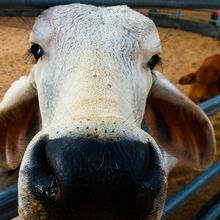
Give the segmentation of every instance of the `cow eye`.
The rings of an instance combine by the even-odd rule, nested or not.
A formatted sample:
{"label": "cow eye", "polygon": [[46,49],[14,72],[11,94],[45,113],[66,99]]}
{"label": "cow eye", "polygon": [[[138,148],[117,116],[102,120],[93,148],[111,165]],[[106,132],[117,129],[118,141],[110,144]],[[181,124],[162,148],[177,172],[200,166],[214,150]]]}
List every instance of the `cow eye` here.
{"label": "cow eye", "polygon": [[156,55],[152,56],[150,60],[148,62],[148,64],[147,64],[150,69],[153,70],[156,65],[160,62],[160,57],[157,53]]}
{"label": "cow eye", "polygon": [[40,57],[42,57],[44,55],[44,51],[41,46],[37,44],[33,44],[30,49],[30,51],[33,55],[36,61],[38,61]]}

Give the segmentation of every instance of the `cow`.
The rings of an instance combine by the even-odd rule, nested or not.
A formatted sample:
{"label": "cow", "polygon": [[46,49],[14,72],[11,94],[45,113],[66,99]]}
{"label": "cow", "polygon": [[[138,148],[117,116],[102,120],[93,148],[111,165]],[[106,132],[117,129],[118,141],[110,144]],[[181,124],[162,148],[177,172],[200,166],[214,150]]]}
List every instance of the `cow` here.
{"label": "cow", "polygon": [[179,79],[179,84],[188,85],[190,85],[187,94],[190,99],[196,103],[200,103],[220,94],[220,54],[216,54],[211,56],[210,56],[205,59],[200,67],[195,72],[188,74],[184,76]]}
{"label": "cow", "polygon": [[79,4],[70,4],[50,8],[42,12],[35,21],[30,37],[31,46],[29,51],[32,55],[35,63],[27,76],[23,76],[11,85],[0,104],[0,166],[6,170],[15,170],[19,168],[18,186],[19,200],[19,217],[23,220],[37,219],[114,220],[141,220],[161,218],[166,197],[167,175],[179,159],[198,170],[205,170],[212,164],[215,152],[215,142],[213,128],[208,118],[198,106],[185,96],[160,73],[153,69],[160,60],[161,46],[157,29],[152,20],[126,6],[102,7]]}

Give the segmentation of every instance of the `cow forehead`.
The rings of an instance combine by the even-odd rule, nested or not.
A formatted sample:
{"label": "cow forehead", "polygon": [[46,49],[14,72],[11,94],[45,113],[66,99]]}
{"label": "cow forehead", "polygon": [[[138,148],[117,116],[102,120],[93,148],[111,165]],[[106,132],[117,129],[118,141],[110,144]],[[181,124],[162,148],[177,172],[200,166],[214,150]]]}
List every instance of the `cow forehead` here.
{"label": "cow forehead", "polygon": [[68,5],[53,7],[43,12],[38,18],[33,29],[31,36],[31,41],[42,43],[41,40],[44,43],[53,39],[55,40],[57,44],[67,41],[82,44],[84,45],[91,44],[95,41],[109,42],[119,48],[119,46],[124,46],[123,43],[129,48],[130,45],[134,49],[141,47],[147,51],[150,55],[156,51],[160,51],[160,42],[157,30],[154,24],[150,19],[126,6],[102,7],[97,7],[89,5],[75,4]]}
{"label": "cow forehead", "polygon": [[[160,51],[160,42],[158,33],[154,24],[150,19],[131,9],[126,6],[106,7],[99,7],[77,4],[72,4],[63,6],[57,6],[44,11],[37,20],[33,29],[30,40],[43,46],[46,55],[39,62],[34,73],[35,81],[38,88],[38,96],[40,101],[40,105],[44,126],[53,122],[53,118],[65,117],[68,118],[68,114],[75,118],[85,118],[92,113],[95,117],[100,118],[101,113],[103,118],[112,115],[122,118],[129,118],[129,121],[134,121],[139,126],[142,120],[147,96],[152,84],[152,77],[148,67],[146,68],[147,62],[152,56]],[[67,113],[65,109],[71,109],[71,113]],[[100,113],[100,109],[107,109],[105,110]],[[99,104],[96,100],[100,100]]]}

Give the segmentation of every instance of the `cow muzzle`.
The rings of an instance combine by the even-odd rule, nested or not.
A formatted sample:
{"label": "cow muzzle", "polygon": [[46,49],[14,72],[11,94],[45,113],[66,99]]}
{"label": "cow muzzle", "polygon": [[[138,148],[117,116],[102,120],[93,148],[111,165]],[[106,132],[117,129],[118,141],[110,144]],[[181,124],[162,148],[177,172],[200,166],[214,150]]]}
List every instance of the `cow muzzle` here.
{"label": "cow muzzle", "polygon": [[161,164],[159,156],[152,143],[142,143],[138,141],[125,140],[106,142],[102,142],[94,139],[64,137],[51,140],[44,138],[37,142],[33,148],[29,156],[29,163],[23,167],[22,174],[34,198],[41,203],[48,214],[49,219],[107,219],[122,219],[142,219],[141,217],[149,215],[152,210],[155,198],[160,194],[163,187],[165,175],[161,168]]}

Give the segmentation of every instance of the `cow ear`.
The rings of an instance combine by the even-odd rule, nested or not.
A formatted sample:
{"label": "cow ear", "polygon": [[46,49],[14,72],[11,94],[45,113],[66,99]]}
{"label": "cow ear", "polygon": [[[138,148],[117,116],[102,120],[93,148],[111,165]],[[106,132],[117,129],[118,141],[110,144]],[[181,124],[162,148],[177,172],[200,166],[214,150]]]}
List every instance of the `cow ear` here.
{"label": "cow ear", "polygon": [[196,82],[196,74],[195,73],[191,73],[189,74],[188,74],[179,79],[178,83],[181,84],[192,84]]}
{"label": "cow ear", "polygon": [[197,169],[203,170],[210,166],[213,161],[216,147],[215,146],[215,141],[213,128],[209,120],[203,111],[187,97],[180,92],[164,77],[159,73],[155,71],[153,85],[147,101],[143,123],[149,128],[149,132],[159,145],[166,151],[180,160],[187,163]]}
{"label": "cow ear", "polygon": [[38,99],[36,90],[34,87],[30,76],[28,77],[22,77],[18,80],[14,82],[4,96],[0,104],[0,166],[1,166],[7,169],[16,169],[19,165],[21,161],[27,145],[32,138],[38,131],[41,127],[41,119],[39,111]]}

